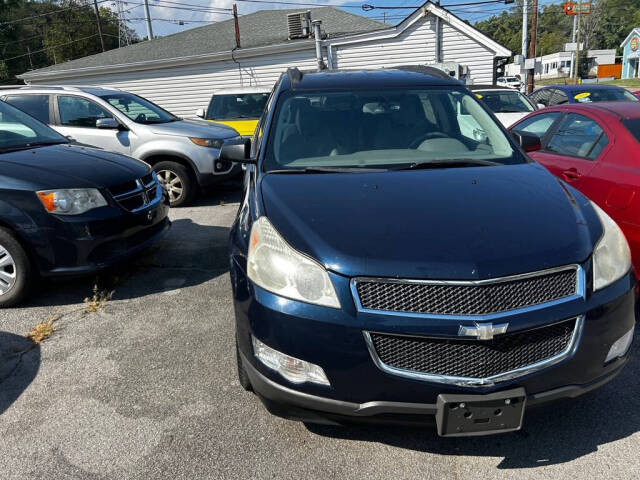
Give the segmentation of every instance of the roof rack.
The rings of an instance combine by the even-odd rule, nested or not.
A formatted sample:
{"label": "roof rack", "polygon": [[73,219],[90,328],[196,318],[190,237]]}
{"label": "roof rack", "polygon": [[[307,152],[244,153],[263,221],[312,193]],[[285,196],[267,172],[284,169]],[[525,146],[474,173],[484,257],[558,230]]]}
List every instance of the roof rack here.
{"label": "roof rack", "polygon": [[296,67],[289,67],[287,70],[287,75],[291,84],[293,85],[301,81],[303,77],[303,73]]}
{"label": "roof rack", "polygon": [[424,65],[401,65],[388,68],[394,69],[417,73],[425,74],[441,78],[450,80],[455,79],[445,72],[435,67]]}

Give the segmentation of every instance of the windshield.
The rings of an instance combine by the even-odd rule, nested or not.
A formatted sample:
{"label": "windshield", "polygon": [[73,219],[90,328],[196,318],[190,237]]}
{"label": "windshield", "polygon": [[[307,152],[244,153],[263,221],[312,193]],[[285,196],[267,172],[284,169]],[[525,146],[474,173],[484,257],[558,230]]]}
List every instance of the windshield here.
{"label": "windshield", "polygon": [[0,153],[21,149],[30,148],[41,145],[46,145],[64,143],[69,143],[64,137],[32,117],[0,100]]}
{"label": "windshield", "polygon": [[584,103],[606,101],[638,101],[638,98],[626,90],[621,88],[591,89],[585,88],[578,90],[573,90],[571,94],[577,103]]}
{"label": "windshield", "polygon": [[490,91],[474,91],[477,97],[481,99],[487,106],[491,110],[495,113],[529,112],[534,111],[534,107],[526,98],[523,94],[515,90],[506,91],[498,90]]}
{"label": "windshield", "polygon": [[261,116],[269,96],[269,93],[240,93],[236,94],[217,94],[213,96],[209,105],[205,118],[209,120],[226,120],[249,119],[257,119]]}
{"label": "windshield", "polygon": [[147,100],[132,94],[126,93],[110,94],[100,95],[101,98],[116,108],[134,122],[142,124],[156,124],[172,122],[179,120],[179,118]]}
{"label": "windshield", "polygon": [[475,97],[463,89],[442,88],[400,89],[311,92],[287,92],[280,96],[272,125],[264,161],[264,170],[300,169],[323,167],[390,169],[409,164],[453,160],[486,161],[504,164],[525,163],[524,158],[513,149],[505,133],[486,112]]}

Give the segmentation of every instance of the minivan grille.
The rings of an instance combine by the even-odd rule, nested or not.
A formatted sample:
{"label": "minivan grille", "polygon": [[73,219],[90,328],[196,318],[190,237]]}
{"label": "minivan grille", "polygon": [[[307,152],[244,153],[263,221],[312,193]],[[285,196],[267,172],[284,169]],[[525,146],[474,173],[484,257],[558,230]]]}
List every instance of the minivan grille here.
{"label": "minivan grille", "polygon": [[401,336],[378,333],[369,333],[375,352],[379,360],[387,366],[409,371],[437,375],[482,379],[505,373],[543,361],[560,354],[567,350],[571,342],[577,319],[572,319],[540,328],[498,336],[491,340],[445,339]]}
{"label": "minivan grille", "polygon": [[503,280],[489,281],[478,283],[455,283],[420,281],[409,281],[361,278],[355,280],[355,288],[361,308],[369,310],[446,315],[488,315],[545,303],[571,296],[577,293],[578,272],[576,268],[572,266],[558,271],[535,274]]}
{"label": "minivan grille", "polygon": [[152,172],[139,179],[132,180],[116,186],[110,187],[109,191],[119,205],[124,209],[131,212],[137,211],[145,207],[156,200],[158,195],[158,182],[155,172]]}

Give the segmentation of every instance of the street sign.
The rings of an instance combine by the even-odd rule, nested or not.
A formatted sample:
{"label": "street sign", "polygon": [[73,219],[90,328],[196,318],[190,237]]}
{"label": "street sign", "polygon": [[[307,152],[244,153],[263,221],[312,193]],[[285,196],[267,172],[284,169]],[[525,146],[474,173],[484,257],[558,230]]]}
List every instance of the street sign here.
{"label": "street sign", "polygon": [[525,59],[524,69],[534,69],[536,64],[536,60],[535,58],[531,58],[529,59]]}
{"label": "street sign", "polygon": [[[564,51],[567,52],[575,52],[577,49],[577,43],[573,42],[575,43],[565,43],[564,46]],[[581,41],[580,46],[580,50],[584,49],[584,45]]]}
{"label": "street sign", "polygon": [[591,10],[591,2],[565,2],[563,5],[563,12],[568,15],[578,15],[589,14]]}

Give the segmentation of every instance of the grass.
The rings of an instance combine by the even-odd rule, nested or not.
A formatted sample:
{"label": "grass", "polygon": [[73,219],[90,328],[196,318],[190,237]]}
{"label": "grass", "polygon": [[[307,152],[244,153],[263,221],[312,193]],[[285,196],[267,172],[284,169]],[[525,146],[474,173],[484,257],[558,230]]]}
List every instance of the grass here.
{"label": "grass", "polygon": [[[623,87],[631,88],[636,87],[640,88],[640,78],[630,78],[626,79],[618,79],[611,81],[602,82],[598,82],[598,84],[616,85]],[[563,85],[572,85],[576,83],[574,79],[568,78],[555,78],[551,79],[545,79],[535,80],[535,86],[556,85],[560,84]]]}
{"label": "grass", "polygon": [[106,304],[112,297],[115,291],[100,290],[97,283],[93,287],[93,295],[84,299],[85,307],[85,313],[89,314],[91,313],[95,313],[106,308]]}
{"label": "grass", "polygon": [[26,336],[27,338],[31,339],[34,343],[39,344],[46,340],[56,331],[55,324],[59,318],[58,316],[52,315],[45,321],[41,322],[34,326]]}

